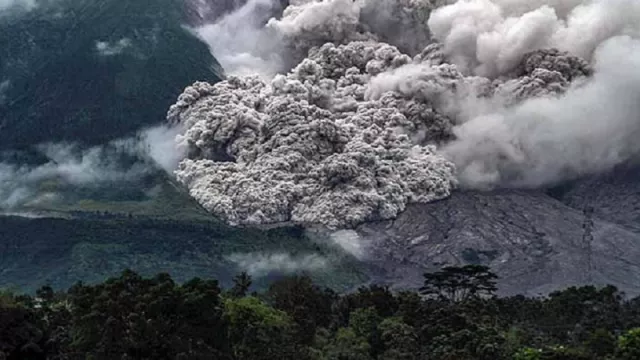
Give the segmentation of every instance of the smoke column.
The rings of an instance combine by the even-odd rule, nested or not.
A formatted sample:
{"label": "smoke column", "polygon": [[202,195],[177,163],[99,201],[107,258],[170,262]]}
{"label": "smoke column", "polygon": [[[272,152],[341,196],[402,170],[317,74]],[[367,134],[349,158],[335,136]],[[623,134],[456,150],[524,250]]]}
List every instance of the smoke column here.
{"label": "smoke column", "polygon": [[530,51],[547,48],[555,48],[590,61],[594,51],[603,41],[618,35],[640,36],[640,2],[636,0],[585,0],[581,1],[523,0],[464,0],[438,9],[433,12],[428,22],[434,38],[444,44],[444,54],[464,73],[493,77],[504,74],[516,67],[524,54]]}
{"label": "smoke column", "polygon": [[205,25],[195,29],[196,34],[207,43],[218,61],[223,67],[226,73],[241,75],[261,74],[266,77],[271,77],[278,71],[283,70],[282,66],[283,60],[281,56],[283,52],[281,40],[278,35],[264,26],[270,15],[278,11],[279,5],[273,0],[249,0],[235,11],[225,15],[214,23]]}
{"label": "smoke column", "polygon": [[446,145],[443,150],[458,165],[458,176],[466,186],[483,187],[500,185],[514,187],[536,187],[555,183],[587,174],[602,172],[637,157],[640,151],[640,145],[637,140],[640,133],[640,74],[637,70],[640,65],[640,42],[629,37],[617,37],[608,40],[597,48],[594,55],[594,75],[584,83],[573,85],[563,96],[528,99],[516,106],[472,119],[453,129],[457,140]]}
{"label": "smoke column", "polygon": [[[494,96],[492,107],[479,108],[477,99],[470,99],[458,109],[468,115],[455,118],[460,125],[453,129],[457,139],[442,149],[458,167],[458,177],[464,186],[487,188],[498,186],[521,187],[535,187],[553,184],[583,175],[605,171],[638,155],[639,148],[634,140],[640,129],[640,83],[637,70],[640,60],[638,41],[640,34],[640,0],[591,1],[503,1],[474,0],[457,2],[434,11],[428,22],[435,38],[443,43],[443,53],[464,73],[492,78],[503,77],[518,71],[524,55],[534,50],[555,48],[586,60],[594,67],[594,76],[572,82],[565,93],[530,97],[515,106],[508,106]],[[563,60],[560,70],[570,71],[580,67]]]}
{"label": "smoke column", "polygon": [[[548,186],[584,175],[605,171],[616,165],[634,159],[640,150],[634,141],[639,130],[640,79],[637,70],[640,63],[640,1],[636,0],[511,0],[409,1],[348,0],[296,1],[268,21],[263,15],[274,6],[254,0],[204,30],[213,51],[231,76],[219,84],[197,83],[187,88],[169,112],[169,121],[184,128],[176,138],[186,153],[176,172],[177,178],[205,208],[232,224],[297,223],[343,228],[370,221],[394,218],[411,203],[424,203],[447,197],[455,187],[479,188]],[[250,26],[239,28],[239,19],[249,19]]]}

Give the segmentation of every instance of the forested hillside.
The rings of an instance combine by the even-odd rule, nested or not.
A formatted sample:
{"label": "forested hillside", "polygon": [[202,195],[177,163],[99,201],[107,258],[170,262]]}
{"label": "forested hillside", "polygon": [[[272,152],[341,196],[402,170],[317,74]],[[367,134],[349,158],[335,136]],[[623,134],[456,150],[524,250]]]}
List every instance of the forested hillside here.
{"label": "forested hillside", "polygon": [[40,286],[47,283],[57,290],[67,288],[77,281],[96,283],[130,268],[148,276],[161,272],[170,273],[176,280],[185,281],[193,277],[214,277],[227,286],[236,272],[253,269],[258,287],[264,287],[267,281],[297,271],[311,270],[314,279],[320,283],[341,290],[346,290],[369,280],[363,267],[355,258],[331,243],[316,243],[305,237],[301,228],[281,228],[269,230],[232,228],[215,220],[178,219],[143,217],[101,212],[74,213],[75,219],[47,218],[0,217],[0,287],[14,288],[27,292],[33,292]]}
{"label": "forested hillside", "polygon": [[419,360],[637,360],[640,356],[640,299],[627,299],[615,288],[575,287],[553,293],[544,298],[511,297],[501,298],[493,296],[495,276],[484,266],[468,266],[460,268],[448,268],[424,275],[424,286],[420,292],[392,292],[381,286],[363,287],[344,296],[316,285],[306,276],[287,277],[275,281],[263,292],[253,292],[252,279],[245,273],[235,276],[233,286],[223,289],[217,280],[194,279],[179,285],[167,273],[145,278],[131,271],[96,285],[76,284],[67,291],[58,293],[47,287],[40,288],[35,297],[18,295],[7,292],[0,293],[0,357],[7,359],[113,359],[321,360]]}
{"label": "forested hillside", "polygon": [[128,135],[146,125],[162,123],[168,108],[186,86],[196,80],[218,81],[213,68],[216,63],[206,46],[182,26],[185,20],[182,1],[174,0],[150,1],[146,0],[126,2],[118,1],[62,0],[53,2],[41,2],[39,7],[25,14],[12,16],[0,16],[0,112],[0,149],[4,150],[19,147],[29,147],[38,143],[67,141],[95,145]]}

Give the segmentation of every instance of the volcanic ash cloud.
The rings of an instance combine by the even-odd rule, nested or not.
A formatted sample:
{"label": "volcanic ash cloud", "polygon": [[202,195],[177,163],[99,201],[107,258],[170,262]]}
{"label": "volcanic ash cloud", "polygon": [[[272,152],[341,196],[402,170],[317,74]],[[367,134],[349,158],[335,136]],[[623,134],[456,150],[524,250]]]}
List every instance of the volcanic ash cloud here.
{"label": "volcanic ash cloud", "polygon": [[[638,8],[638,0],[614,0],[604,9],[604,1],[514,0],[476,0],[446,1],[410,0],[382,1],[294,1],[279,18],[254,24],[250,31],[274,35],[277,55],[253,54],[260,58],[285,59],[276,65],[290,71],[266,78],[261,65],[257,76],[232,76],[215,85],[199,82],[187,88],[170,110],[167,118],[182,129],[177,139],[186,154],[174,175],[209,212],[236,226],[281,223],[319,224],[334,228],[349,228],[363,222],[396,218],[410,203],[426,203],[447,197],[455,187],[478,188],[544,186],[602,170],[632,158],[637,152],[633,141],[638,117],[636,77],[620,75],[637,67],[637,60],[614,61],[628,56],[636,57],[639,12],[626,13],[623,9]],[[224,46],[224,57],[233,58],[235,53]],[[252,13],[245,8],[230,17]],[[241,52],[252,51],[253,47],[239,46]],[[576,38],[578,28],[585,34]],[[570,107],[584,109],[572,113]]]}
{"label": "volcanic ash cloud", "polygon": [[188,158],[181,163],[175,176],[205,208],[232,224],[257,224],[287,222],[323,224],[332,227],[344,227],[367,221],[393,218],[411,202],[428,202],[449,196],[454,183],[454,165],[435,152],[435,147],[413,135],[447,133],[451,125],[447,118],[431,110],[427,100],[408,100],[392,92],[368,95],[368,81],[377,74],[408,64],[412,60],[392,46],[378,43],[354,42],[340,46],[328,44],[312,51],[311,55],[286,75],[278,75],[268,84],[256,77],[231,77],[226,81],[213,85],[197,83],[187,89],[170,111],[169,118],[188,128],[179,139],[188,150]]}

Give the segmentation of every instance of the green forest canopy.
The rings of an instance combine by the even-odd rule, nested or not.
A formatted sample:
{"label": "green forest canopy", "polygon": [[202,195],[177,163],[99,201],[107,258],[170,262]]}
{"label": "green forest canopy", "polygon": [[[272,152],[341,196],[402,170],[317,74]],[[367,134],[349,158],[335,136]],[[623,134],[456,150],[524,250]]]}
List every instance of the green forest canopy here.
{"label": "green forest canopy", "polygon": [[[273,282],[265,292],[251,292],[252,280],[247,274],[237,275],[231,288],[222,289],[216,280],[193,279],[182,284],[175,283],[167,273],[145,278],[131,271],[125,271],[120,276],[95,285],[76,284],[64,292],[56,293],[49,287],[40,288],[35,297],[17,295],[5,292],[0,295],[0,358],[14,359],[217,359],[270,360],[274,359],[391,360],[427,359],[440,360],[627,360],[640,358],[640,299],[627,299],[614,287],[573,287],[542,298],[528,298],[523,296],[497,297],[493,295],[494,277],[489,269],[481,266],[443,269],[437,277],[426,273],[423,294],[412,291],[392,292],[386,287],[374,285],[343,295],[316,285],[306,276],[287,277]],[[462,280],[459,291],[470,296],[451,298],[447,287]],[[431,290],[439,285],[448,284],[440,294]]]}

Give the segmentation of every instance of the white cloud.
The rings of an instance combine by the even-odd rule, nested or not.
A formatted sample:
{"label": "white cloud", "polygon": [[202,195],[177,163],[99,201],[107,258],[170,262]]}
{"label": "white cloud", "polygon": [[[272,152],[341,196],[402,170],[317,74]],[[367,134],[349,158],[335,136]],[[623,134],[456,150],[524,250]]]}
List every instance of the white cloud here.
{"label": "white cloud", "polygon": [[236,253],[227,257],[228,260],[237,264],[237,266],[253,276],[263,276],[273,272],[283,273],[287,274],[302,271],[308,271],[319,270],[327,267],[327,260],[323,257],[316,254],[310,254],[302,256],[292,256],[287,253],[274,253],[270,254],[260,253]]}
{"label": "white cloud", "polygon": [[112,43],[104,41],[96,41],[95,47],[99,54],[103,56],[112,56],[120,54],[126,49],[132,46],[132,42],[129,38],[124,38]]}

